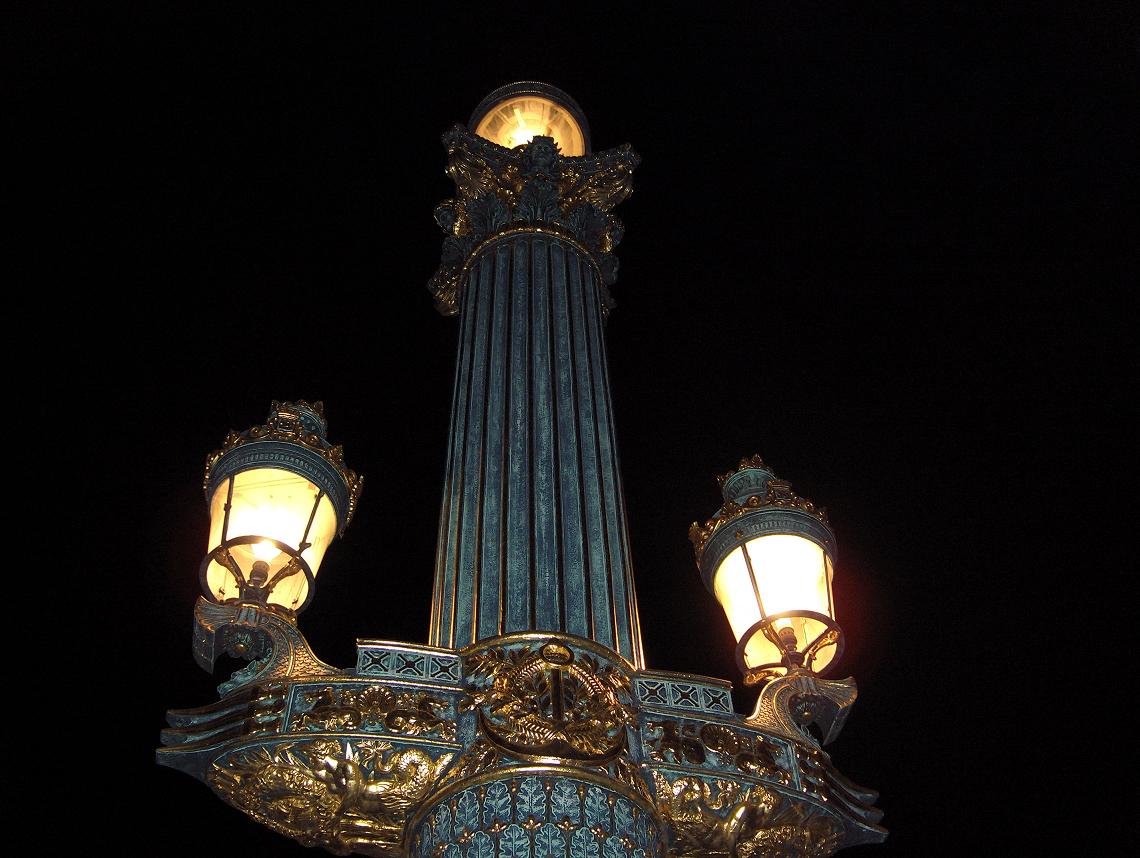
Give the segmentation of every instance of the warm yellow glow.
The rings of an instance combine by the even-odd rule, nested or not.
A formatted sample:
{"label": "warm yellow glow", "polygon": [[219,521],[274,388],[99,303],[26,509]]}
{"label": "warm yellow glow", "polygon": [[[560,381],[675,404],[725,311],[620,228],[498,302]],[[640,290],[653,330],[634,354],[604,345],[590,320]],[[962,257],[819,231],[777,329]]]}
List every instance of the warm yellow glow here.
{"label": "warm yellow glow", "polygon": [[[241,472],[234,477],[231,507],[224,537],[225,505],[229,489],[229,480],[217,485],[210,504],[211,525],[208,550],[212,550],[225,539],[246,536],[264,537],[252,543],[234,546],[230,552],[248,581],[254,561],[263,561],[269,564],[268,579],[272,580],[289,565],[292,557],[267,540],[275,539],[295,549],[300,547],[302,540],[311,543],[302,554],[315,576],[328,546],[336,532],[336,512],[327,496],[322,496],[314,517],[313,510],[318,494],[318,488],[301,476],[280,469],[263,468]],[[269,596],[269,601],[294,610],[305,602],[308,591],[308,583],[303,572],[299,571],[279,577]],[[214,595],[223,600],[239,596],[237,583],[230,571],[215,560],[207,570],[207,583]]]}
{"label": "warm yellow glow", "polygon": [[[737,641],[764,616],[794,611],[811,611],[834,618],[830,595],[832,571],[830,560],[819,545],[809,539],[789,534],[775,534],[756,538],[733,550],[720,565],[714,577],[713,590],[725,612]],[[801,651],[825,630],[825,626],[820,621],[802,617],[789,617],[773,621],[774,628],[790,628],[796,633],[797,645]],[[778,647],[761,634],[756,634],[745,649],[745,662],[749,667],[780,661],[781,653]],[[812,668],[821,670],[833,656],[834,648],[827,648],[820,652]],[[745,547],[751,560],[755,586],[744,557]]]}
{"label": "warm yellow glow", "polygon": [[787,534],[776,534],[751,540],[746,545],[758,583],[766,614],[770,615],[793,610],[808,610],[830,615],[827,580],[823,549],[816,543],[803,537]]}
{"label": "warm yellow glow", "polygon": [[753,625],[761,619],[760,609],[743,556],[741,547],[737,547],[727,556],[718,569],[714,579],[714,593],[725,612],[735,637],[739,641],[742,635]]}
{"label": "warm yellow glow", "polygon": [[541,96],[528,94],[510,97],[489,111],[480,121],[475,133],[500,145],[511,148],[530,142],[534,136],[553,137],[563,155],[578,156],[585,154],[584,136],[578,124],[569,113],[552,100]]}
{"label": "warm yellow glow", "polygon": [[280,553],[279,549],[267,540],[252,544],[251,549],[253,554],[257,559],[265,561],[271,561]]}

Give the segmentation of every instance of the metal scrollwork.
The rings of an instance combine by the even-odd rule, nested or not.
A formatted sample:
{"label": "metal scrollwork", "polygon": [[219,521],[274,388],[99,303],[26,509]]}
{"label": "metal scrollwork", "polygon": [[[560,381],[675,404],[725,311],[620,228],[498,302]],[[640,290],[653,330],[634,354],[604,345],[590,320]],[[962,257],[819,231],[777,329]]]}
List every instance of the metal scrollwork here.
{"label": "metal scrollwork", "polygon": [[777,762],[774,746],[758,735],[732,729],[722,724],[681,722],[669,720],[647,722],[646,728],[659,736],[646,738],[645,744],[650,758],[657,761],[702,766],[715,760],[721,766],[748,774],[777,780],[784,783],[790,782],[790,775]]}
{"label": "metal scrollwork", "polygon": [[305,695],[304,701],[309,709],[294,713],[291,723],[291,729],[318,731],[350,731],[378,729],[410,736],[434,735],[449,742],[455,739],[455,724],[441,715],[447,712],[448,704],[445,700],[420,692],[394,690],[378,683],[361,688],[353,687],[327,686]]}
{"label": "metal scrollwork", "polygon": [[228,802],[261,823],[308,846],[320,846],[338,855],[353,852],[377,856],[399,856],[405,821],[453,757],[449,752],[435,759],[419,748],[396,749],[392,744],[381,740],[341,741],[327,738],[241,752],[223,762],[216,762],[208,776],[209,784]]}
{"label": "metal scrollwork", "polygon": [[826,680],[806,673],[792,673],[768,683],[761,692],[754,712],[747,720],[751,724],[782,736],[819,747],[821,742],[806,728],[814,723],[820,731],[823,744],[827,744],[838,735],[857,697],[857,687],[853,678],[838,681]]}
{"label": "metal scrollwork", "polygon": [[263,606],[232,603],[213,603],[199,596],[194,612],[195,628],[194,651],[195,659],[204,670],[211,672],[218,656],[224,652],[234,657],[250,659],[249,664],[235,672],[230,679],[219,686],[219,695],[225,696],[242,687],[275,679],[295,678],[310,675],[336,676],[342,671],[324,663],[315,655],[293,620]]}
{"label": "metal scrollwork", "polygon": [[727,779],[708,780],[698,777],[679,777],[670,782],[661,772],[653,771],[659,812],[668,820],[675,837],[671,855],[725,855],[734,858],[766,858],[778,856],[801,858],[824,858],[834,853],[843,843],[843,827],[840,822],[825,812],[792,803],[776,792],[759,785],[744,786]]}
{"label": "metal scrollwork", "polygon": [[626,746],[626,728],[633,722],[635,712],[629,704],[629,678],[624,673],[586,653],[576,653],[561,643],[552,640],[534,649],[529,644],[513,650],[497,647],[469,654],[464,661],[469,681],[467,708],[478,708],[481,728],[490,740],[508,752],[526,757],[547,757],[583,761],[605,761]]}

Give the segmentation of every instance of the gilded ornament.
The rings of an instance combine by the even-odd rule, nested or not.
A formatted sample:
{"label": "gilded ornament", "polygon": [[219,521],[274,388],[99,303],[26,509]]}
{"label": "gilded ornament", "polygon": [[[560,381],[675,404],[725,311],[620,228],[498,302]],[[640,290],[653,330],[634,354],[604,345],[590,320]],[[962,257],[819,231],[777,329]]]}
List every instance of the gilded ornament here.
{"label": "gilded ornament", "polygon": [[777,763],[778,749],[759,734],[736,730],[721,724],[667,720],[646,722],[646,730],[659,736],[645,736],[645,747],[651,760],[696,766],[717,765],[751,775],[789,783],[792,776]]}
{"label": "gilded ornament", "polygon": [[629,704],[629,679],[624,673],[586,653],[576,653],[555,640],[533,648],[529,643],[517,648],[493,647],[468,654],[464,660],[469,679],[467,708],[478,709],[482,731],[495,744],[507,752],[531,758],[554,758],[587,762],[606,760],[625,747],[626,728],[633,723],[634,711]]}
{"label": "gilded ornament", "polygon": [[502,765],[505,760],[499,750],[484,738],[477,738],[463,753],[452,767],[446,773],[440,783],[441,788],[491,770]]}
{"label": "gilded ornament", "polygon": [[775,791],[759,785],[744,786],[732,780],[683,776],[670,781],[661,772],[653,771],[658,809],[671,826],[675,839],[671,855],[722,855],[734,858],[825,858],[835,852],[843,842],[843,826],[827,812],[792,802]]}
{"label": "gilded ornament", "polygon": [[446,741],[454,741],[456,724],[441,715],[447,711],[448,703],[443,699],[421,692],[397,691],[381,684],[374,684],[363,688],[328,686],[305,695],[305,702],[310,708],[306,711],[295,714],[292,720],[292,729],[320,731],[351,731],[377,729],[410,736],[434,735]]}
{"label": "gilded ornament", "polygon": [[439,268],[427,285],[440,311],[447,316],[457,314],[460,290],[468,266],[486,240],[513,230],[546,232],[575,241],[595,264],[600,275],[604,311],[610,306],[607,287],[616,280],[617,261],[613,254],[625,231],[620,221],[609,212],[632,193],[632,171],[641,160],[628,145],[602,152],[573,157],[562,155],[551,138],[537,136],[529,143],[511,150],[476,135],[459,124],[443,135],[449,161],[447,172],[456,184],[457,198],[437,205],[434,218],[445,234]]}
{"label": "gilded ornament", "polygon": [[828,744],[837,737],[857,697],[857,687],[853,677],[842,680],[826,680],[807,672],[797,671],[769,682],[761,691],[753,714],[747,719],[748,723],[762,729],[799,742],[805,742],[818,748],[821,743],[808,728],[813,723],[820,732],[823,744]]}
{"label": "gilded ornament", "polygon": [[735,470],[716,476],[718,484],[722,489],[731,477],[743,470],[763,470],[774,475],[772,468],[765,462],[759,454],[754,454],[750,457],[743,457]]}
{"label": "gilded ornament", "polygon": [[419,748],[396,749],[390,743],[374,741],[353,742],[326,738],[242,752],[214,764],[207,781],[225,800],[259,822],[308,846],[320,846],[336,854],[358,853],[376,856],[402,856],[401,843],[406,821],[454,755],[447,753],[435,759]]}
{"label": "gilded ornament", "polygon": [[194,655],[197,662],[206,672],[212,672],[215,661],[223,652],[237,658],[250,659],[249,664],[235,672],[230,679],[219,686],[219,695],[226,696],[238,689],[255,683],[314,675],[337,676],[341,671],[321,661],[313,652],[297,628],[295,619],[263,605],[227,603],[216,603],[199,597],[195,605],[194,618]]}
{"label": "gilded ornament", "polygon": [[[726,499],[720,509],[702,525],[698,522],[692,522],[689,531],[689,538],[692,543],[698,566],[707,541],[721,528],[743,516],[761,509],[792,509],[809,514],[825,525],[830,525],[825,507],[816,507],[812,501],[799,497],[792,489],[789,482],[772,478],[767,484],[764,498],[755,495],[748,497],[742,504]],[[732,476],[732,472],[718,477],[719,482],[725,480]]]}

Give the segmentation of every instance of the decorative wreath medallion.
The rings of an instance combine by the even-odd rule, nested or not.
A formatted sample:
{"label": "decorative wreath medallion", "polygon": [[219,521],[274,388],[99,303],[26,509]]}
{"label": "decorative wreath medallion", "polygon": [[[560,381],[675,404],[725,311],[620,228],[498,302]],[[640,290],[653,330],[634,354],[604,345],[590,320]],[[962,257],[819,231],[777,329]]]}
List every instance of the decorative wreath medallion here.
{"label": "decorative wreath medallion", "polygon": [[507,752],[527,758],[552,758],[590,762],[607,761],[626,746],[626,728],[633,722],[634,712],[629,703],[629,680],[622,672],[584,653],[576,653],[558,641],[552,640],[535,648],[529,643],[516,648],[493,647],[470,654],[465,660],[469,686],[467,707],[478,709],[481,729],[491,742]]}

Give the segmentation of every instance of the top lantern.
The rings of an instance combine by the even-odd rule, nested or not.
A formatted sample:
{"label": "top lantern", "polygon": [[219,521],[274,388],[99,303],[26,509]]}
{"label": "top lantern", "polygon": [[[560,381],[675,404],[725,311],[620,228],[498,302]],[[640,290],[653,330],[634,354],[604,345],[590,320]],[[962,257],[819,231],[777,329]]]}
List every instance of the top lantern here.
{"label": "top lantern", "polygon": [[555,87],[540,82],[524,81],[503,86],[487,96],[475,110],[468,124],[469,129],[477,135],[507,148],[512,148],[529,143],[535,136],[552,137],[563,156],[582,156],[590,151],[589,129],[584,115],[575,101],[567,94]]}

